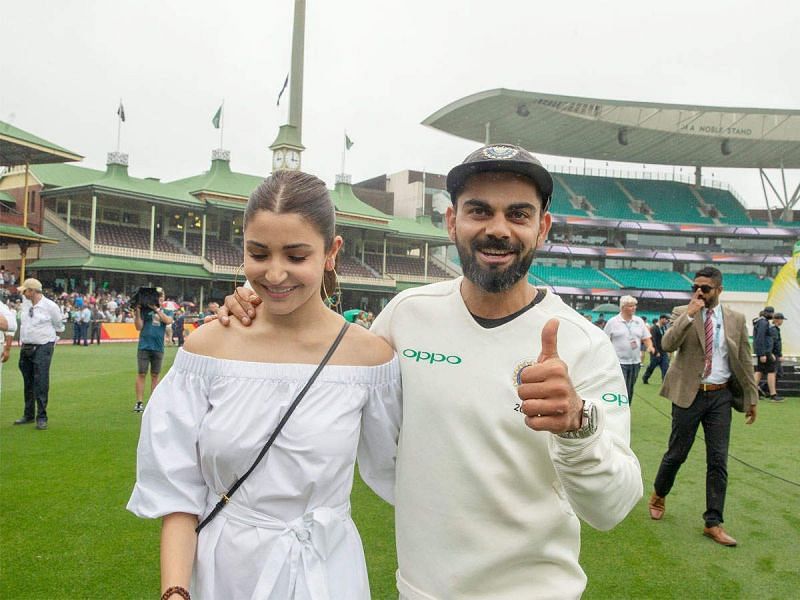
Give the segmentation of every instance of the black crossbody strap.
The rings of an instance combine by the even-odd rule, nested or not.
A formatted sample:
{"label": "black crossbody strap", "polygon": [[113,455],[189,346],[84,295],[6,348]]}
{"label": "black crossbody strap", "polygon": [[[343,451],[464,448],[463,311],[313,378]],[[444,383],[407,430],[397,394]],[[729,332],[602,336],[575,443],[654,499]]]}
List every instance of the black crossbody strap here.
{"label": "black crossbody strap", "polygon": [[300,402],[334,353],[348,329],[349,323],[346,320],[336,338],[314,372],[288,409],[272,434],[249,469],[245,472],[221,498],[206,518],[194,530],[199,533],[222,509],[229,501],[232,496],[254,470],[263,458]]}

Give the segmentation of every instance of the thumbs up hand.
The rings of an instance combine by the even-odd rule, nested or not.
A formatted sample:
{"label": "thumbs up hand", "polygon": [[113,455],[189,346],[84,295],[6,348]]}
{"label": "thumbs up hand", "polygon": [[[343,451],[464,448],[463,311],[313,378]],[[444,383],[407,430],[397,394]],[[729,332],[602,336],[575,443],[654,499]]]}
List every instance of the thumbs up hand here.
{"label": "thumbs up hand", "polygon": [[526,415],[525,422],[529,428],[539,431],[549,431],[553,433],[579,430],[581,423],[583,402],[578,396],[569,377],[567,365],[559,358],[557,344],[559,321],[554,318],[545,323],[541,336],[541,350],[537,362],[523,369],[520,375],[520,384],[516,390],[521,401],[521,411]]}

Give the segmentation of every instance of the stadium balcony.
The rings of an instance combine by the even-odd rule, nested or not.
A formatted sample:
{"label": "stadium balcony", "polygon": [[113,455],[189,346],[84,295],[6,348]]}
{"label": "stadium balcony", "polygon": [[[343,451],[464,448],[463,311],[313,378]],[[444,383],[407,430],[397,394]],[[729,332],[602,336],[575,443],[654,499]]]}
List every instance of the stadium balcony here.
{"label": "stadium balcony", "polygon": [[530,266],[529,273],[537,280],[554,287],[561,286],[565,287],[588,288],[619,289],[620,285],[596,269],[589,267],[562,267],[550,265],[535,265]]}
{"label": "stadium balcony", "polygon": [[380,275],[354,257],[344,256],[340,254],[337,259],[337,273],[343,277],[374,278],[380,278]]}
{"label": "stadium balcony", "polygon": [[690,288],[692,281],[679,273],[674,272],[642,269],[605,268],[602,272],[616,281],[623,288],[646,290],[686,291]]}
{"label": "stadium balcony", "polygon": [[714,224],[713,219],[703,214],[700,209],[698,199],[686,184],[672,181],[625,179],[618,182],[637,199],[643,201],[653,211],[652,218],[657,221],[684,223],[699,223]]}
{"label": "stadium balcony", "polygon": [[[230,242],[222,241],[210,236],[206,237],[205,259],[219,265],[228,266],[237,266],[241,264],[243,259],[243,252],[241,247]],[[201,234],[186,232],[186,249],[194,255],[200,256],[201,252],[202,244]],[[172,231],[170,235],[179,245],[183,244],[183,232]]]}

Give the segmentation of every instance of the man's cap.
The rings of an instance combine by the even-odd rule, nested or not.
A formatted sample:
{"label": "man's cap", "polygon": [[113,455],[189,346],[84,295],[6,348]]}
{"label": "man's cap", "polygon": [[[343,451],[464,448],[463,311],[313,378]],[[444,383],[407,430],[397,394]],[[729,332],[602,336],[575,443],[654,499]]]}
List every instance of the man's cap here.
{"label": "man's cap", "polygon": [[30,290],[41,292],[42,290],[42,286],[41,282],[37,279],[33,278],[27,278],[18,288],[19,291]]}
{"label": "man's cap", "polygon": [[784,317],[783,313],[778,312],[774,314],[773,319],[777,319],[788,320]]}
{"label": "man's cap", "polygon": [[775,311],[774,307],[770,306],[766,306],[763,310],[764,313],[774,313]]}
{"label": "man's cap", "polygon": [[553,190],[553,181],[550,174],[535,157],[522,147],[510,144],[490,144],[482,147],[468,155],[462,163],[451,169],[447,176],[446,186],[452,202],[455,203],[458,195],[465,185],[468,178],[478,173],[489,172],[506,172],[515,173],[526,176],[534,182],[542,198],[542,209],[546,210],[550,202]]}

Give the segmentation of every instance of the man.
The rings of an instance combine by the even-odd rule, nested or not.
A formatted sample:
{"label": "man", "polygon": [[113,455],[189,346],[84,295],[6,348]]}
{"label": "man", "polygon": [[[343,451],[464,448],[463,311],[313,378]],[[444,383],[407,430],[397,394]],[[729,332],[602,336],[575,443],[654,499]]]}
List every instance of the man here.
{"label": "man", "polygon": [[184,343],[184,332],[185,312],[183,308],[179,308],[175,313],[172,328],[174,337],[177,341],[178,347],[182,347]]}
{"label": "man", "polygon": [[777,395],[777,381],[783,376],[782,361],[782,341],[780,328],[785,320],[783,313],[774,313],[770,330],[770,334],[773,339],[773,353],[775,357],[776,395],[771,397],[771,402],[784,402],[783,397]]}
{"label": "man", "polygon": [[755,381],[757,386],[761,385],[762,376],[766,374],[767,386],[770,399],[774,401],[780,401],[777,395],[776,382],[776,357],[774,351],[775,340],[773,336],[774,331],[770,324],[775,312],[773,306],[766,306],[758,317],[753,323],[753,344],[757,362],[755,366]]}
{"label": "man", "polygon": [[18,365],[23,377],[24,393],[24,416],[14,421],[15,426],[35,422],[38,430],[46,430],[48,426],[47,410],[49,390],[49,371],[55,344],[58,338],[58,334],[64,330],[61,313],[57,305],[43,295],[41,281],[28,277],[19,288],[24,297],[20,321],[20,356]]}
{"label": "man", "polygon": [[604,327],[604,331],[611,341],[619,361],[625,381],[628,403],[632,405],[634,388],[641,366],[641,347],[643,342],[651,356],[656,352],[651,340],[651,335],[645,322],[639,317],[634,314],[638,303],[634,297],[627,295],[620,298],[620,313],[610,318]]}
{"label": "man", "polygon": [[[447,185],[453,204],[447,210],[448,233],[457,246],[464,273],[462,278],[406,290],[395,297],[376,319],[371,330],[386,338],[399,353],[403,382],[403,424],[398,445],[396,490],[397,580],[401,599],[459,599],[580,598],[587,580],[578,563],[581,519],[600,529],[610,529],[625,517],[642,493],[639,464],[629,447],[629,411],[620,370],[607,337],[553,294],[528,284],[527,273],[537,248],[544,243],[552,221],[547,209],[553,188],[552,177],[531,154],[517,146],[498,144],[479,149],[448,173]],[[250,318],[232,295],[220,311],[223,324],[229,311],[248,323]],[[248,298],[247,290],[240,287],[238,296]]]}
{"label": "man", "polygon": [[669,316],[662,314],[654,322],[650,330],[651,338],[655,352],[651,354],[649,364],[643,376],[642,381],[644,384],[648,384],[650,378],[656,367],[660,367],[663,382],[669,366],[669,357],[668,353],[664,352],[662,346],[662,338],[667,326]]}
{"label": "man", "polygon": [[197,318],[196,325],[199,326],[203,324],[208,320],[216,319],[218,315],[220,310],[220,305],[216,302],[212,301],[207,304],[207,309],[205,313],[200,313]]}
{"label": "man", "polygon": [[136,402],[133,411],[139,413],[144,411],[143,400],[144,388],[146,376],[149,369],[151,381],[151,394],[157,385],[160,378],[160,372],[163,360],[166,325],[172,323],[172,317],[162,310],[161,305],[166,300],[162,289],[157,287],[159,294],[159,305],[136,306],[134,322],[136,329],[140,332],[137,353],[137,363],[138,369],[135,388]]}
{"label": "man", "polygon": [[730,432],[732,405],[746,414],[746,424],[755,422],[758,397],[752,368],[749,340],[744,316],[719,304],[723,281],[721,272],[713,267],[704,267],[695,274],[692,299],[688,305],[675,308],[671,318],[672,325],[663,336],[662,346],[665,351],[678,351],[660,391],[662,396],[672,401],[672,428],[668,446],[657,474],[649,506],[651,518],[659,521],[665,513],[665,498],[671,490],[680,467],[686,459],[691,448],[699,425],[703,425],[707,455],[706,500],[704,534],[723,546],[735,546],[738,542],[723,529],[723,511],[727,487],[727,460]]}
{"label": "man", "polygon": [[[10,350],[17,327],[17,320],[16,313],[9,308],[2,300],[0,302],[0,377],[2,373],[2,364],[8,361],[10,354]],[[2,381],[0,378],[0,391],[2,390]]]}
{"label": "man", "polygon": [[92,310],[89,302],[85,302],[79,314],[80,328],[80,340],[84,346],[88,346],[89,344],[88,340],[92,321]]}

